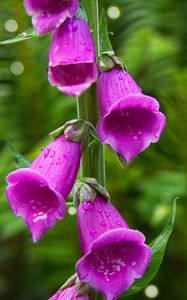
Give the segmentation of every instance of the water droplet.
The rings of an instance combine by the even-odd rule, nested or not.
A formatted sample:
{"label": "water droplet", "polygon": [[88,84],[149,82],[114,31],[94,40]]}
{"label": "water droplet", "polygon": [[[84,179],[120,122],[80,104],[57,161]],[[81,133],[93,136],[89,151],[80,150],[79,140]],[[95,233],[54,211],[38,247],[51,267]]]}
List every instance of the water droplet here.
{"label": "water droplet", "polygon": [[69,47],[69,43],[65,43],[65,47],[68,48]]}
{"label": "water droplet", "polygon": [[52,151],[51,152],[50,156],[52,159],[55,155],[55,151],[54,150]]}
{"label": "water droplet", "polygon": [[90,52],[91,51],[91,47],[86,46],[88,47],[84,48],[86,49],[86,51]]}
{"label": "water droplet", "polygon": [[111,216],[110,212],[105,211],[104,213],[106,217],[110,217]]}
{"label": "water droplet", "polygon": [[96,230],[92,229],[91,231],[90,229],[90,234],[91,236],[95,236],[96,234]]}
{"label": "water droplet", "polygon": [[97,211],[98,213],[102,213],[104,211],[100,208],[98,208]]}
{"label": "water droplet", "polygon": [[159,138],[159,134],[157,133],[154,134],[156,138]]}
{"label": "water droplet", "polygon": [[90,202],[84,202],[83,205],[83,209],[87,211],[91,210],[93,208],[93,204]]}
{"label": "water droplet", "polygon": [[121,222],[120,221],[116,221],[116,224],[120,226],[121,224]]}
{"label": "water droplet", "polygon": [[137,136],[133,136],[133,137],[136,141],[138,138]]}
{"label": "water droplet", "polygon": [[133,261],[132,264],[132,266],[135,266],[136,265],[136,261]]}
{"label": "water droplet", "polygon": [[72,31],[76,31],[78,28],[78,26],[76,22],[71,22],[71,29]]}
{"label": "water droplet", "polygon": [[71,158],[71,154],[68,152],[66,152],[63,154],[64,158],[68,159]]}
{"label": "water droplet", "polygon": [[54,52],[57,53],[59,49],[59,48],[58,44],[55,48]]}
{"label": "water droplet", "polygon": [[103,221],[99,224],[103,227],[107,226],[105,225],[107,224]]}
{"label": "water droplet", "polygon": [[121,74],[118,76],[119,80],[123,80],[124,79],[122,75]]}
{"label": "water droplet", "polygon": [[60,165],[61,164],[61,160],[57,160],[56,165]]}
{"label": "water droplet", "polygon": [[49,147],[48,149],[45,149],[43,153],[44,153],[44,158],[47,158],[50,152],[50,151]]}
{"label": "water droplet", "polygon": [[81,44],[85,46],[86,44],[85,40],[83,39],[81,42]]}
{"label": "water droplet", "polygon": [[138,131],[138,134],[141,135],[142,133],[142,131]]}
{"label": "water droplet", "polygon": [[43,166],[44,165],[39,165],[40,170]]}
{"label": "water droplet", "polygon": [[40,187],[45,187],[46,185],[45,181],[40,181]]}

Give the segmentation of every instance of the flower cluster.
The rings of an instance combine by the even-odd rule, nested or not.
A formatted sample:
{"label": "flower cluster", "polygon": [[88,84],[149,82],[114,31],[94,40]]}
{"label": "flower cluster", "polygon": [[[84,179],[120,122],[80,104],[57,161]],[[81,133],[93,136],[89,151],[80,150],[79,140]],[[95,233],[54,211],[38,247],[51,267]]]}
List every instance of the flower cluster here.
{"label": "flower cluster", "polygon": [[[51,85],[56,87],[62,92],[72,96],[79,96],[93,83],[97,81],[97,90],[100,113],[100,119],[96,128],[101,143],[107,144],[127,163],[138,154],[147,148],[150,144],[158,141],[165,125],[165,117],[159,110],[159,104],[157,100],[144,94],[130,75],[122,67],[117,64],[106,71],[100,73],[96,61],[96,54],[89,27],[85,20],[81,19],[76,12],[78,8],[78,0],[25,0],[24,4],[28,15],[32,15],[33,24],[38,34],[52,33],[49,55],[48,75]],[[145,237],[141,232],[131,229],[117,210],[110,202],[108,192],[93,178],[85,178],[77,182],[75,193],[75,202],[77,206],[77,218],[78,232],[83,256],[76,264],[76,275],[53,296],[50,300],[71,299],[77,299],[84,300],[91,299],[95,290],[105,295],[108,300],[112,300],[129,289],[133,282],[144,275],[152,255],[151,249],[145,243]],[[21,216],[31,233],[34,242],[38,241],[57,221],[64,219],[66,208],[66,200],[74,185],[79,168],[82,155],[88,144],[90,128],[91,124],[83,120],[74,120],[69,122],[52,134],[53,140],[45,147],[28,168],[22,168],[12,172],[7,177],[6,195],[12,210],[16,216]]]}

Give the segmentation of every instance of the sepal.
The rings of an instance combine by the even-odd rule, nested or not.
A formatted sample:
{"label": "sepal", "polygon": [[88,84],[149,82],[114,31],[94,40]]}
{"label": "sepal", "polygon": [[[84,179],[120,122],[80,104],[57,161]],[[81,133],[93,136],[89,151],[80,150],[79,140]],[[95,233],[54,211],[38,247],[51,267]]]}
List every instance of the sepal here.
{"label": "sepal", "polygon": [[74,274],[69,278],[68,279],[62,286],[60,289],[63,290],[72,286],[76,283],[77,278],[77,274],[76,273]]}
{"label": "sepal", "polygon": [[101,72],[109,71],[110,70],[114,68],[126,69],[126,67],[124,63],[121,59],[116,56],[111,44],[109,37],[108,30],[107,21],[104,9],[103,9],[101,14],[99,28],[99,37],[98,64]]}
{"label": "sepal", "polygon": [[74,203],[76,207],[78,207],[78,203],[85,202],[94,202],[95,198],[96,198],[97,194],[99,194],[107,201],[111,200],[110,199],[110,197],[108,193],[104,187],[99,184],[95,178],[84,178],[82,179],[77,181],[75,186]]}
{"label": "sepal", "polygon": [[70,121],[69,121],[59,128],[49,134],[53,139],[54,139],[63,134],[64,134],[66,140],[69,140],[80,143],[82,151],[84,151],[87,149],[89,140],[89,135],[90,127],[91,127],[90,123],[85,121],[81,119],[75,119]]}
{"label": "sepal", "polygon": [[87,22],[88,24],[88,19],[87,14],[82,4],[80,3],[79,2],[79,6],[76,12],[74,17],[77,19],[81,19]]}

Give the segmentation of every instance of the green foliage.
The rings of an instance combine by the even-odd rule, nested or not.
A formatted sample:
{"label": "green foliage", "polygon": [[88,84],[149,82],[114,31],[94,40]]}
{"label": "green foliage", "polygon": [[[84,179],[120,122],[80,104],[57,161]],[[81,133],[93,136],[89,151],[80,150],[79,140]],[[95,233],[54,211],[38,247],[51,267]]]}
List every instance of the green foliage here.
{"label": "green foliage", "polygon": [[[113,202],[122,213],[131,227],[143,231],[149,242],[160,231],[169,215],[172,199],[179,195],[178,212],[175,232],[168,246],[162,266],[153,282],[158,286],[160,293],[158,299],[171,300],[184,300],[186,296],[187,258],[187,221],[186,214],[187,206],[186,198],[187,142],[186,138],[187,124],[187,91],[186,87],[187,77],[186,39],[187,33],[187,1],[181,0],[177,1],[161,0],[150,1],[142,0],[104,0],[106,9],[115,5],[119,7],[121,13],[119,19],[113,20],[108,18],[109,32],[114,32],[111,36],[112,45],[116,52],[125,62],[129,71],[135,78],[146,94],[150,94],[161,102],[161,110],[167,115],[167,126],[159,143],[153,145],[138,157],[124,169],[119,165],[115,154],[106,147],[107,187]],[[76,117],[76,105],[75,100],[67,97],[49,85],[45,71],[47,66],[50,35],[8,45],[0,45],[0,155],[1,159],[0,168],[0,300],[36,300],[47,299],[68,277],[74,273],[74,264],[80,256],[75,220],[74,216],[67,215],[64,221],[59,223],[36,244],[32,244],[27,230],[21,219],[14,217],[4,195],[6,175],[15,168],[15,161],[6,142],[8,139],[17,151],[23,154],[28,160],[32,160],[49,141],[48,133],[59,127],[65,122]],[[24,10],[22,0],[5,0],[0,5],[0,41],[8,40],[31,27],[31,23]],[[9,19],[16,19],[19,27],[16,33],[8,33],[4,28],[4,23]],[[24,73],[18,76],[14,75],[10,70],[11,64],[18,61],[24,65]],[[145,295],[141,292],[128,298],[145,300]]]}
{"label": "green foliage", "polygon": [[125,294],[125,296],[128,296],[138,292],[145,288],[153,279],[157,273],[160,266],[162,262],[164,254],[169,238],[171,234],[172,233],[176,215],[176,198],[173,203],[173,210],[172,215],[167,225],[161,233],[149,246],[151,247],[152,251],[152,257],[148,267],[143,277],[135,282],[129,289]]}
{"label": "green foliage", "polygon": [[0,42],[0,45],[6,45],[19,42],[22,42],[26,40],[34,38],[38,36],[33,28],[31,29],[26,31],[13,38],[3,41]]}

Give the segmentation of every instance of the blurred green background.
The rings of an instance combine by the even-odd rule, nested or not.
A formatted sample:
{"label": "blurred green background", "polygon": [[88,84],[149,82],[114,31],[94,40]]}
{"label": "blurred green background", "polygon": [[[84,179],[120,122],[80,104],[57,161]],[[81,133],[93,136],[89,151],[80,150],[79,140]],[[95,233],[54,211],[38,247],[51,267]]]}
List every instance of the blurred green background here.
{"label": "blurred green background", "polygon": [[[107,187],[112,199],[131,227],[140,229],[146,234],[148,243],[154,239],[160,232],[166,223],[171,211],[171,204],[174,197],[179,196],[176,225],[174,232],[169,242],[164,260],[157,276],[152,282],[158,292],[157,299],[172,300],[187,300],[187,204],[186,200],[187,142],[187,1],[157,0],[152,1],[142,0],[105,0],[112,42],[118,54],[125,60],[129,71],[146,93],[160,99],[161,109],[167,116],[167,126],[158,144],[153,144],[150,148],[133,160],[126,169],[122,169],[112,151],[106,147]],[[39,152],[41,147],[47,144],[49,140],[48,133],[58,127],[66,121],[76,116],[76,101],[63,95],[56,89],[49,86],[46,71],[50,35],[38,38],[15,44],[0,47],[0,300],[44,300],[50,297],[74,271],[74,264],[80,256],[75,220],[71,208],[64,221],[60,222],[36,244],[32,244],[31,238],[21,219],[14,217],[4,196],[5,182],[6,175],[15,168],[15,163],[10,150],[7,144],[7,140],[11,141],[15,148],[29,159],[33,159]],[[0,0],[0,40],[11,38],[31,27],[30,18],[27,17],[21,0]],[[128,299],[146,300],[150,294],[144,291]]]}

